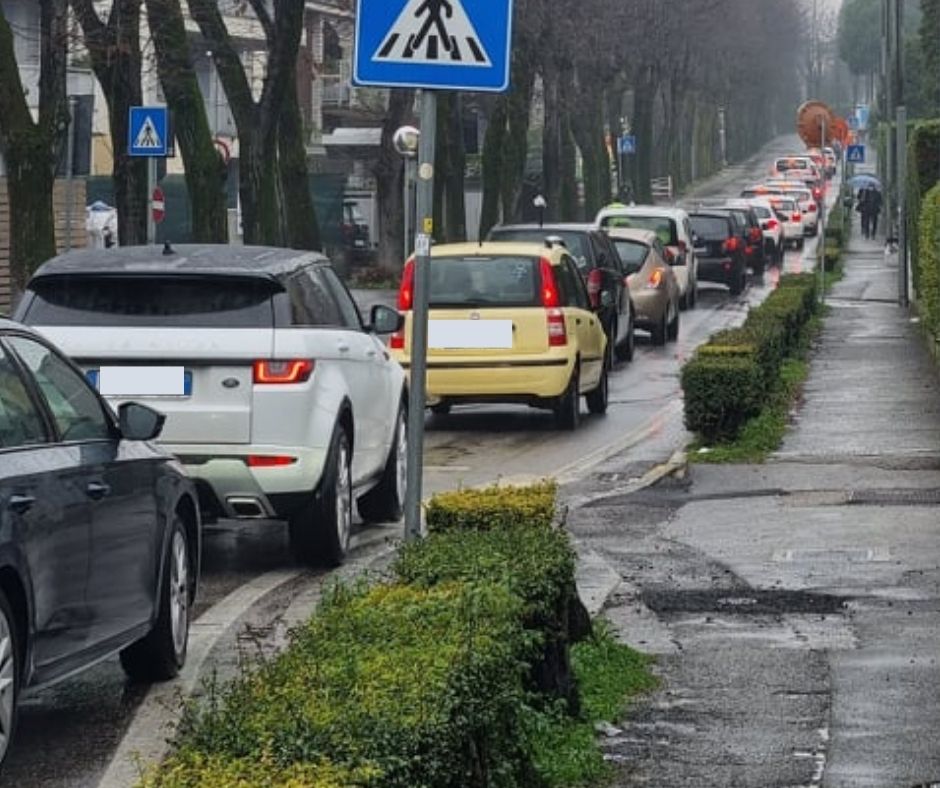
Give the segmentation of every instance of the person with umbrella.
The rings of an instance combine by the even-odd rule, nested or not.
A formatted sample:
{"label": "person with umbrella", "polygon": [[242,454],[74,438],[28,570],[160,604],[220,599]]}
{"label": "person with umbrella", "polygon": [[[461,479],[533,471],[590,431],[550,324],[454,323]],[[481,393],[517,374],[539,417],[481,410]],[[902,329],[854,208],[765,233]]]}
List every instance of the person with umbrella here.
{"label": "person with umbrella", "polygon": [[863,227],[867,226],[866,238],[874,238],[877,234],[879,217],[882,205],[882,199],[880,191],[872,184],[867,187],[867,195],[864,202],[863,217]]}

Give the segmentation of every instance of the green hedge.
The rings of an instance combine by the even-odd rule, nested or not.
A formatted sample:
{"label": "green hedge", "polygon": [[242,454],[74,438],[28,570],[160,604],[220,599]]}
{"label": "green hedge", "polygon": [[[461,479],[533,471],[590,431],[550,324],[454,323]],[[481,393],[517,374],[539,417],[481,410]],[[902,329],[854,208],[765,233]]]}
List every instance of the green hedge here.
{"label": "green hedge", "polygon": [[359,770],[360,784],[405,788],[440,786],[448,788],[531,785],[533,778],[521,728],[524,693],[520,675],[530,640],[518,625],[520,601],[500,585],[446,586],[424,589],[388,584],[361,593],[339,588],[324,603],[316,616],[295,633],[290,648],[234,683],[216,701],[193,716],[182,729],[177,751],[144,785],[162,788],[187,784],[188,775],[216,777],[205,768],[221,759],[237,772],[238,764],[267,763],[284,774],[327,763],[340,769]]}
{"label": "green hedge", "polygon": [[427,506],[426,517],[429,531],[434,532],[453,530],[475,530],[514,526],[522,522],[549,527],[553,524],[556,514],[557,485],[549,480],[526,487],[498,486],[483,489],[471,489],[435,495]]}
{"label": "green hedge", "polygon": [[[911,249],[911,259],[916,261],[920,253],[920,226],[923,202],[927,194],[940,180],[940,119],[918,122],[911,130],[908,145],[908,159],[909,167],[907,189],[908,211],[908,236]],[[921,278],[921,268],[915,264],[913,268],[914,290],[920,294],[923,285]]]}
{"label": "green hedge", "polygon": [[923,200],[918,231],[919,241],[919,255],[915,262],[915,269],[919,271],[920,286],[918,292],[923,319],[927,328],[933,336],[940,336],[940,182],[926,194]]}
{"label": "green hedge", "polygon": [[[422,587],[432,587],[440,583],[495,583],[506,586],[523,602],[521,625],[536,636],[536,649],[530,662],[529,685],[537,691],[565,700],[571,713],[578,712],[578,694],[569,658],[570,645],[590,633],[590,620],[578,597],[575,581],[575,555],[566,532],[554,526],[555,488],[551,482],[527,488],[497,487],[435,496],[428,508],[432,533],[424,540],[404,546],[393,570],[400,581]],[[473,523],[473,510],[479,512],[479,519]],[[464,527],[452,527],[458,519]]]}
{"label": "green hedge", "polygon": [[496,487],[434,496],[428,508],[431,533],[425,540],[404,546],[383,585],[331,590],[311,620],[294,632],[288,649],[250,669],[225,688],[211,688],[206,700],[188,707],[169,758],[142,778],[142,788],[340,788],[541,788],[547,781],[541,772],[545,742],[533,739],[533,717],[540,708],[578,713],[580,697],[571,664],[571,644],[592,630],[575,588],[575,555],[566,532],[556,523],[556,486],[548,481],[528,488]]}
{"label": "green hedge", "polygon": [[710,443],[733,440],[744,424],[760,412],[777,378],[784,359],[796,349],[804,326],[816,310],[817,288],[816,277],[812,274],[782,276],[779,286],[762,305],[752,310],[742,327],[718,332],[682,368],[681,383],[685,397],[685,425]]}

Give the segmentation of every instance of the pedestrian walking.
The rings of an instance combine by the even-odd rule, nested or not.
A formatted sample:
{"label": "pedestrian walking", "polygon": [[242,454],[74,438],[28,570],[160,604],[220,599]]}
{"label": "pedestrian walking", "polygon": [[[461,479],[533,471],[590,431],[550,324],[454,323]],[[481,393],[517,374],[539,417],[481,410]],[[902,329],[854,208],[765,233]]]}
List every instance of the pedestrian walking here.
{"label": "pedestrian walking", "polygon": [[858,190],[856,201],[856,211],[860,213],[863,235],[867,240],[870,236],[870,215],[867,209],[867,202],[869,190],[866,186]]}
{"label": "pedestrian walking", "polygon": [[869,238],[875,238],[877,234],[879,217],[882,206],[882,197],[880,192],[875,187],[871,186],[868,190],[868,196],[866,200],[866,205],[869,216]]}

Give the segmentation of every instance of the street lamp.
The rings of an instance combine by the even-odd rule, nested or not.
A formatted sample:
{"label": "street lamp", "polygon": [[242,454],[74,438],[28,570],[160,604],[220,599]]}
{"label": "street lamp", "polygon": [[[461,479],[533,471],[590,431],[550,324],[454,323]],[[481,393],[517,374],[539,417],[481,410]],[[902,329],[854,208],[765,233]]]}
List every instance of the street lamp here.
{"label": "street lamp", "polygon": [[538,210],[539,216],[539,225],[541,229],[544,225],[544,217],[547,206],[547,201],[543,195],[539,194],[534,198],[533,203],[534,207]]}
{"label": "street lamp", "polygon": [[405,160],[404,196],[405,207],[404,214],[404,259],[409,256],[415,232],[415,204],[417,177],[417,160],[421,131],[413,126],[403,126],[396,130],[393,136],[393,145],[395,149]]}

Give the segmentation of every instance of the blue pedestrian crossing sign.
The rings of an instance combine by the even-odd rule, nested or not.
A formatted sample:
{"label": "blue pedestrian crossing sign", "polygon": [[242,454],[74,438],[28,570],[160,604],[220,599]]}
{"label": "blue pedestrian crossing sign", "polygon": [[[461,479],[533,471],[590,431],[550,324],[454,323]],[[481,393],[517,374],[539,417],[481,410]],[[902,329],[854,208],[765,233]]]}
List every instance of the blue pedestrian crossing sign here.
{"label": "blue pedestrian crossing sign", "polygon": [[865,163],[865,145],[849,145],[846,151],[846,159],[848,163],[859,164]]}
{"label": "blue pedestrian crossing sign", "polygon": [[128,154],[133,157],[149,157],[164,158],[170,156],[170,149],[168,115],[166,107],[152,106],[150,107],[131,107],[129,113]]}
{"label": "blue pedestrian crossing sign", "polygon": [[379,87],[404,87],[493,92],[505,92],[509,87],[513,0],[357,0],[353,81],[356,85]]}
{"label": "blue pedestrian crossing sign", "polygon": [[631,155],[636,153],[636,139],[635,135],[622,135],[619,139],[619,143],[618,150],[621,155]]}

